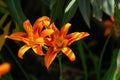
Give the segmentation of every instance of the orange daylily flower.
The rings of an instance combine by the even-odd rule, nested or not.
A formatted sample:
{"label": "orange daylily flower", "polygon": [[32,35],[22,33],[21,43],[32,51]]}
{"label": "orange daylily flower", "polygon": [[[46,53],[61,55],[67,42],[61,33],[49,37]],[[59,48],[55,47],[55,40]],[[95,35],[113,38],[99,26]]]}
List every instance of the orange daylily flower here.
{"label": "orange daylily flower", "polygon": [[[111,20],[105,20],[104,23],[107,27],[104,34],[105,36],[109,35],[111,31],[115,21],[115,17],[113,16],[111,16]],[[118,24],[116,24],[116,32],[120,32],[120,25]]]}
{"label": "orange daylily flower", "polygon": [[71,25],[70,23],[65,24],[60,30],[61,31],[58,30],[54,24],[53,22],[48,28],[50,29],[51,27],[54,31],[54,32],[50,37],[52,38],[50,40],[46,39],[45,41],[48,46],[50,46],[50,47],[46,53],[44,59],[45,65],[48,69],[49,67],[59,52],[61,51],[72,61],[76,60],[75,59],[75,54],[74,53],[68,46],[75,41],[79,40],[89,35],[89,33],[85,32],[75,32],[67,35],[67,33]]}
{"label": "orange daylily flower", "polygon": [[0,65],[0,78],[4,75],[9,72],[11,67],[10,64],[11,63],[5,62],[1,64]]}
{"label": "orange daylily flower", "polygon": [[114,24],[114,18],[115,17],[111,16],[111,20],[105,20],[104,23],[107,27],[104,34],[105,36],[109,35],[111,31]]}
{"label": "orange daylily flower", "polygon": [[23,32],[18,32],[14,33],[9,36],[6,36],[6,38],[11,38],[9,39],[17,40],[21,41],[25,43],[25,45],[20,48],[18,52],[18,57],[23,58],[24,53],[29,49],[32,48],[36,54],[40,55],[44,55],[43,51],[42,50],[42,45],[46,44],[44,42],[44,38],[49,35],[53,33],[53,30],[51,29],[45,29],[43,30],[44,27],[49,25],[50,23],[50,19],[46,16],[42,16],[44,17],[41,17],[35,21],[35,22],[33,26],[33,28],[29,20],[24,21],[23,25],[26,32],[27,33]]}

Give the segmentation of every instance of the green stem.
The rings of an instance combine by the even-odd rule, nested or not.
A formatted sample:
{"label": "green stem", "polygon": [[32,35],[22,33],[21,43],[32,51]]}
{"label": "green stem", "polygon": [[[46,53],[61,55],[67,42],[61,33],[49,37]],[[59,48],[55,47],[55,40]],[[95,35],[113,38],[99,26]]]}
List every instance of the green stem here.
{"label": "green stem", "polygon": [[81,64],[82,64],[84,71],[84,76],[85,74],[84,79],[85,80],[87,80],[88,76],[87,68],[86,61],[86,54],[85,56],[84,52],[85,54],[84,49],[82,44],[83,42],[84,41],[80,40],[78,41],[77,42],[77,47],[79,52],[79,56],[81,60]]}
{"label": "green stem", "polygon": [[84,47],[85,47],[88,52],[88,56],[89,55],[91,60],[93,63],[94,68],[96,75],[97,73],[97,66],[96,61],[96,57],[97,56],[93,55],[93,51],[92,53],[88,46],[85,42],[84,40],[83,42],[82,42]]}
{"label": "green stem", "polygon": [[60,72],[59,80],[63,80],[62,73],[62,60],[61,62],[62,57],[62,53],[60,52],[58,56],[57,56],[59,64],[59,68]]}
{"label": "green stem", "polygon": [[114,72],[113,79],[114,80],[116,80],[117,70]]}
{"label": "green stem", "polygon": [[101,66],[103,58],[103,56],[105,52],[105,50],[109,41],[113,31],[113,28],[112,30],[106,41],[104,45],[100,56],[100,60],[98,65],[98,69],[97,80],[100,80],[101,70]]}
{"label": "green stem", "polygon": [[11,55],[12,57],[15,61],[18,66],[22,72],[26,79],[27,80],[29,80],[29,78],[27,74],[23,68],[22,68],[21,64],[20,64],[15,56],[6,43],[5,46]]}

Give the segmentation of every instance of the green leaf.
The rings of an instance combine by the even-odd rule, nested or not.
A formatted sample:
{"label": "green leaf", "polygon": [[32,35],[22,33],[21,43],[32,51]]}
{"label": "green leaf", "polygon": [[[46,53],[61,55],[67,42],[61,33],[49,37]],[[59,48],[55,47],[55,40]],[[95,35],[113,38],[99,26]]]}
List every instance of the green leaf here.
{"label": "green leaf", "polygon": [[70,1],[66,8],[65,7],[64,15],[62,23],[62,25],[65,23],[70,21],[75,14],[78,7],[78,5],[76,1],[77,0],[70,0]]}
{"label": "green leaf", "polygon": [[8,10],[4,7],[0,6],[0,13],[8,13]]}
{"label": "green leaf", "polygon": [[7,7],[6,3],[2,0],[0,0],[0,6],[5,7]]}
{"label": "green leaf", "polygon": [[80,41],[77,41],[77,46],[79,53],[78,51],[79,55],[79,56],[81,60],[84,71],[85,76],[85,80],[87,80],[88,75],[87,72],[87,71],[86,58],[84,50],[82,43],[82,40],[78,40]]}
{"label": "green leaf", "polygon": [[7,13],[5,14],[4,14],[0,20],[0,28],[2,28],[2,26],[6,19],[8,15],[8,13]]}
{"label": "green leaf", "polygon": [[120,78],[120,49],[119,49],[116,62],[117,62],[117,65],[116,70],[114,74],[113,80],[119,80]]}
{"label": "green leaf", "polygon": [[23,12],[21,7],[20,0],[5,0],[7,4],[9,9],[12,16],[18,24],[21,30],[22,29],[23,31],[23,22],[26,18]]}
{"label": "green leaf", "polygon": [[6,35],[8,35],[9,30],[11,23],[11,21],[9,21],[5,26],[3,30],[5,32],[1,35],[0,36],[0,50],[1,50],[3,45],[4,45],[6,39],[5,38]]}
{"label": "green leaf", "polygon": [[114,15],[115,2],[114,0],[104,0],[103,5],[103,11],[110,16]]}
{"label": "green leaf", "polygon": [[64,1],[60,0],[51,0],[51,2],[50,6],[51,12],[50,16],[51,22],[54,22],[56,19],[61,17],[61,15],[63,12]]}
{"label": "green leaf", "polygon": [[42,3],[43,1],[46,5],[50,7],[50,0],[42,0]]}
{"label": "green leaf", "polygon": [[87,55],[87,56],[91,61],[92,62],[94,71],[92,72],[95,72],[97,75],[98,63],[99,59],[97,55],[93,52],[91,51],[88,45],[85,41],[82,41],[83,47],[85,47],[85,49],[87,52],[86,51]]}
{"label": "green leaf", "polygon": [[70,0],[70,1],[66,8],[65,9],[65,13],[68,12],[73,5],[76,1],[77,0]]}
{"label": "green leaf", "polygon": [[92,8],[93,13],[93,17],[97,18],[99,21],[102,21],[102,9],[100,7],[99,3],[95,0],[91,0]]}
{"label": "green leaf", "polygon": [[12,30],[12,33],[17,32],[21,31],[20,30],[19,26],[18,26],[17,22],[14,21],[15,27],[16,28]]}
{"label": "green leaf", "polygon": [[106,0],[96,0],[100,7],[101,6],[102,8],[103,2]]}
{"label": "green leaf", "polygon": [[117,5],[115,8],[115,16],[114,14],[115,18],[115,23],[119,23],[120,25],[120,10]]}
{"label": "green leaf", "polygon": [[114,75],[115,73],[117,62],[116,61],[118,54],[118,49],[114,49],[116,50],[113,50],[112,57],[111,64],[109,68],[105,74],[105,75],[102,80],[113,80]]}
{"label": "green leaf", "polygon": [[6,3],[2,0],[0,0],[0,13],[7,13],[8,12]]}
{"label": "green leaf", "polygon": [[90,29],[90,0],[77,0],[78,2],[79,8],[83,18]]}

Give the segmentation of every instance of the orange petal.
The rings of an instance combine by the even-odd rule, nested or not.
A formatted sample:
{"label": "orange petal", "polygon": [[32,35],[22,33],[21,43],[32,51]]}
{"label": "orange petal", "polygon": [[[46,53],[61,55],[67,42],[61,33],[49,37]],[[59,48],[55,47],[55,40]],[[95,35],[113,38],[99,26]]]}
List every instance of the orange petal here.
{"label": "orange petal", "polygon": [[21,47],[18,52],[18,57],[22,59],[23,59],[23,56],[26,51],[31,48],[30,46],[26,45],[25,45]]}
{"label": "orange petal", "polygon": [[62,52],[72,61],[74,61],[76,58],[74,53],[70,48],[66,47],[62,49]]}
{"label": "orange petal", "polygon": [[46,55],[43,53],[42,46],[40,45],[36,45],[38,46],[33,46],[32,48],[35,53],[41,56]]}
{"label": "orange petal", "polygon": [[51,25],[46,28],[51,29],[52,29],[56,32],[60,32],[59,31],[53,22]]}
{"label": "orange petal", "polygon": [[18,32],[14,33],[9,36],[5,36],[5,38],[10,38],[10,39],[22,41],[24,39],[22,38],[27,38],[28,36],[26,33],[22,32]]}
{"label": "orange petal", "polygon": [[52,47],[50,47],[45,55],[44,60],[46,68],[48,69],[51,64],[55,58],[57,54],[59,51],[54,51]]}
{"label": "orange petal", "polygon": [[43,22],[41,23],[45,26],[48,26],[50,24],[50,20],[49,17],[45,16],[39,18],[35,21],[34,25],[39,24],[37,23]]}
{"label": "orange petal", "polygon": [[105,36],[109,35],[111,31],[111,28],[107,28],[104,33]]}
{"label": "orange petal", "polygon": [[9,38],[15,40],[26,42],[28,42],[25,40],[29,37],[28,36],[26,33],[22,32],[18,32],[14,33],[9,36],[5,36],[5,38]]}
{"label": "orange petal", "polygon": [[33,33],[32,26],[29,20],[25,20],[27,21],[24,21],[23,25],[25,30],[28,34],[31,38],[33,35],[32,31]]}
{"label": "orange petal", "polygon": [[41,20],[43,20],[44,26],[48,26],[50,24],[50,20],[49,17],[45,16],[41,17]]}
{"label": "orange petal", "polygon": [[[104,21],[104,24],[107,26],[104,34],[105,36],[109,35],[110,31],[111,32],[114,22],[109,20],[105,20],[107,21]],[[111,18],[112,18],[112,17],[111,16]]]}
{"label": "orange petal", "polygon": [[113,14],[111,17],[110,17],[113,22],[115,21],[115,18]]}
{"label": "orange petal", "polygon": [[15,40],[22,41],[27,44],[29,44],[29,40],[30,41],[28,37],[28,34],[27,34],[23,32],[18,32],[14,33],[9,36],[5,36],[5,38],[9,38]]}
{"label": "orange petal", "polygon": [[41,36],[44,37],[51,35],[54,31],[51,29],[46,29],[41,32]]}
{"label": "orange petal", "polygon": [[62,27],[60,31],[61,33],[61,35],[65,36],[67,33],[71,25],[72,24],[68,23],[66,24]]}
{"label": "orange petal", "polygon": [[33,26],[34,32],[37,32],[35,31],[40,32],[42,31],[40,30],[42,30],[44,26],[48,26],[50,24],[50,20],[49,17],[45,16],[38,18],[35,22]]}
{"label": "orange petal", "polygon": [[89,33],[85,32],[75,32],[73,33],[72,33],[66,36],[66,39],[68,39],[68,45],[69,45],[75,41],[79,40],[87,36],[89,36]]}
{"label": "orange petal", "polygon": [[109,20],[105,20],[104,23],[106,26],[111,28],[111,30],[114,23],[113,21]]}
{"label": "orange petal", "polygon": [[3,74],[4,75],[9,72],[11,67],[10,63],[6,62],[5,62],[1,64],[0,65],[0,76],[1,78]]}
{"label": "orange petal", "polygon": [[50,38],[45,38],[44,40],[46,45],[47,44],[48,46],[52,46],[51,39]]}
{"label": "orange petal", "polygon": [[44,26],[42,22],[36,22],[33,27],[33,33],[39,35],[41,32]]}

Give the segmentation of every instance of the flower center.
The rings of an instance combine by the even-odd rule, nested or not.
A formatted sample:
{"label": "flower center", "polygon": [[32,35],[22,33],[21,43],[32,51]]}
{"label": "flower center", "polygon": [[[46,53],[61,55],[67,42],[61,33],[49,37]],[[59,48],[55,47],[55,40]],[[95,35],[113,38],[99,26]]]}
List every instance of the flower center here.
{"label": "flower center", "polygon": [[55,46],[55,49],[59,49],[59,50],[65,47],[66,45],[67,47],[67,40],[63,39],[59,39],[58,37],[58,39],[54,41],[53,45]]}
{"label": "flower center", "polygon": [[55,43],[56,48],[59,49],[63,48],[64,46],[64,42],[60,41],[59,43]]}

